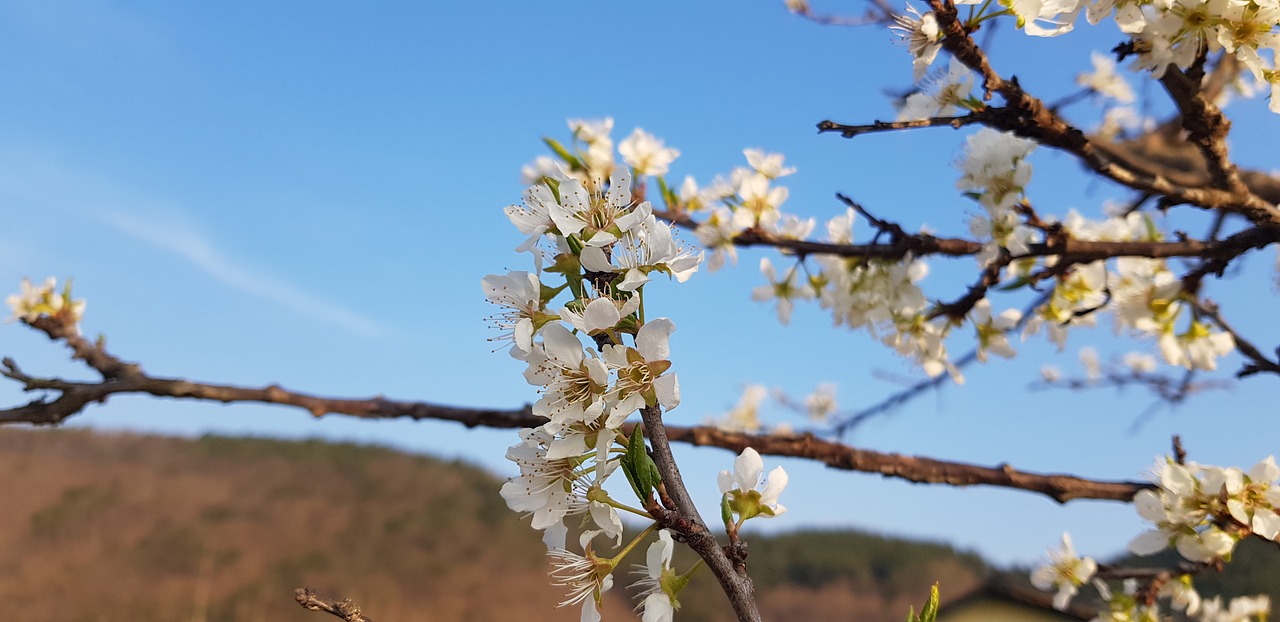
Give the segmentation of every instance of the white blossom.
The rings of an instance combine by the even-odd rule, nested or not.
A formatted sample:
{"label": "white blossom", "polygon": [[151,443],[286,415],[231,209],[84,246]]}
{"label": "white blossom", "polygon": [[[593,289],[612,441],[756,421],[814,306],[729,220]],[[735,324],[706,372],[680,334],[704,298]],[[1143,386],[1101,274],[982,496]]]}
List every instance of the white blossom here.
{"label": "white blossom", "polygon": [[784,325],[789,323],[794,300],[799,299],[804,300],[813,298],[813,292],[807,283],[799,282],[798,266],[792,266],[780,280],[775,269],[768,257],[762,257],[760,263],[760,270],[770,284],[755,287],[751,295],[752,301],[761,302],[776,299],[777,303],[776,311],[779,321]]}
{"label": "white blossom", "polygon": [[907,9],[908,14],[894,14],[895,25],[890,27],[897,32],[907,44],[909,52],[913,58],[913,79],[918,80],[923,76],[941,48],[942,34],[939,28],[935,14],[931,11],[921,14],[913,7],[908,4]]}
{"label": "white blossom", "polygon": [[1133,103],[1135,99],[1132,89],[1126,80],[1120,75],[1116,73],[1116,63],[1110,57],[1093,51],[1091,57],[1093,68],[1092,72],[1079,74],[1076,80],[1078,84],[1106,97],[1111,98],[1123,104]]}
{"label": "white blossom", "polygon": [[775,467],[764,479],[760,490],[755,489],[761,485],[761,476],[763,472],[763,462],[758,453],[752,448],[748,447],[735,459],[733,472],[726,470],[719,473],[717,481],[721,493],[729,496],[730,507],[744,520],[760,515],[774,517],[784,513],[787,509],[776,501],[788,482],[788,477],[782,466]]}
{"label": "white blossom", "polygon": [[622,156],[625,163],[632,167],[637,175],[648,175],[657,176],[664,175],[668,172],[670,164],[680,155],[680,151],[673,148],[666,148],[663,141],[637,127],[632,134],[618,144],[618,151]]}
{"label": "white blossom", "polygon": [[61,293],[57,292],[57,286],[55,277],[49,277],[39,286],[34,286],[28,278],[21,279],[20,293],[8,296],[6,301],[13,314],[9,321],[20,320],[32,323],[42,315],[54,317],[73,326],[79,323],[82,318],[86,304],[84,300],[72,300],[69,282]]}
{"label": "white blossom", "polygon": [[815,422],[823,422],[839,407],[836,398],[836,385],[832,383],[819,383],[813,391],[804,398],[804,405],[809,418]]}
{"label": "white blossom", "polygon": [[649,546],[646,553],[646,564],[639,567],[636,573],[640,577],[635,583],[641,603],[637,606],[642,612],[641,622],[673,622],[674,612],[679,605],[675,593],[669,592],[677,581],[672,565],[674,542],[669,530],[663,529],[658,531],[658,539]]}
{"label": "white blossom", "polygon": [[1053,601],[1054,609],[1065,610],[1071,599],[1078,591],[1078,587],[1091,579],[1097,570],[1097,563],[1090,557],[1079,557],[1075,554],[1069,534],[1064,533],[1062,539],[1062,549],[1049,551],[1050,561],[1048,565],[1037,567],[1030,575],[1031,582],[1038,589],[1049,591],[1056,591]]}

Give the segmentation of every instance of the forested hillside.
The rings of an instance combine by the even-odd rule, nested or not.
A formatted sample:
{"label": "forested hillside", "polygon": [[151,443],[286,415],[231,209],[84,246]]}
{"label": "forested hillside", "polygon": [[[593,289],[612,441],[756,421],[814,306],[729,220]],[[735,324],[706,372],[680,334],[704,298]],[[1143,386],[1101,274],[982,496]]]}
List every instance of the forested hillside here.
{"label": "forested hillside", "polygon": [[[308,585],[326,595],[350,597],[377,621],[577,620],[578,608],[554,609],[562,595],[547,583],[545,553],[538,534],[507,509],[496,491],[502,482],[480,469],[380,448],[320,442],[207,437],[195,440],[98,433],[80,430],[0,430],[0,485],[6,509],[0,513],[0,603],[23,620],[79,622],[127,620],[131,622],[321,621],[330,617],[304,610],[293,601],[293,588]],[[933,581],[941,581],[944,596],[970,590],[987,570],[982,560],[942,545],[914,543],[851,532],[804,532],[775,537],[750,536],[752,570],[759,587],[766,620],[876,622],[901,620],[909,604],[919,606]],[[709,574],[696,579],[683,596],[685,620],[730,620],[730,613]],[[609,593],[608,619],[620,619],[630,607],[621,584]]]}

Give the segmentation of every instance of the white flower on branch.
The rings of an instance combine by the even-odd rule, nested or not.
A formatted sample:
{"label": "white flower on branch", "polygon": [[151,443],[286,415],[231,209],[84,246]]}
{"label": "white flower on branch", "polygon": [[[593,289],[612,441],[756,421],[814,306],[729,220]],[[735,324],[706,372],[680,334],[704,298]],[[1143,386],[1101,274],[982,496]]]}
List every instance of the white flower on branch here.
{"label": "white flower on branch", "polygon": [[522,272],[512,272],[506,275],[488,275],[482,279],[482,288],[488,301],[504,308],[492,318],[494,325],[504,332],[491,341],[512,341],[513,355],[521,358],[532,348],[533,338],[539,322],[544,321],[547,315],[542,311],[541,292],[541,284],[536,274]]}
{"label": "white flower on branch", "polygon": [[830,310],[836,323],[854,329],[867,328],[875,337],[886,331],[894,330],[892,324],[896,316],[909,316],[922,312],[928,303],[923,292],[916,284],[928,274],[928,264],[907,256],[902,261],[866,260],[825,255],[818,255],[813,258],[822,271],[814,280],[824,284],[819,294],[821,306]]}
{"label": "white flower on branch", "polygon": [[[847,208],[843,214],[834,217],[829,220],[826,225],[828,240],[832,243],[850,245],[853,243],[853,226],[855,221],[856,215],[855,211],[851,208]],[[1280,255],[1278,255],[1277,261],[1280,266]]]}
{"label": "white flower on branch", "polygon": [[533,414],[551,419],[545,427],[554,435],[570,424],[595,420],[603,413],[605,395],[609,388],[609,370],[600,358],[585,355],[580,339],[559,323],[551,323],[542,330],[542,342],[534,344],[526,360],[528,367],[523,375],[531,385],[544,387],[541,398],[533,405]]}
{"label": "white flower on branch", "polygon": [[519,467],[520,475],[504,484],[499,492],[511,510],[532,515],[532,528],[545,531],[544,540],[549,549],[563,548],[567,530],[562,521],[564,517],[587,511],[584,501],[573,493],[574,483],[584,476],[576,459],[547,459],[547,450],[555,437],[540,428],[520,430],[521,442],[510,447],[505,456]]}
{"label": "white flower on branch", "polygon": [[737,185],[737,194],[741,201],[741,206],[736,210],[735,217],[739,214],[748,215],[747,226],[759,226],[769,230],[781,217],[780,207],[787,199],[789,192],[785,186],[771,186],[771,178],[759,173],[742,175]]}
{"label": "white flower on branch", "polygon": [[992,353],[1007,359],[1012,358],[1016,355],[1008,340],[1008,334],[1017,324],[1021,320],[1022,313],[1016,309],[1008,309],[1002,312],[997,316],[992,316],[989,299],[984,298],[976,302],[970,314],[970,318],[977,333],[978,345],[976,356],[979,361],[985,363],[988,359],[988,354]]}
{"label": "white flower on branch", "polygon": [[775,467],[763,481],[763,487],[759,490],[755,490],[761,483],[761,476],[763,472],[763,462],[756,450],[748,447],[735,459],[733,471],[724,470],[719,473],[717,481],[721,494],[728,496],[728,505],[739,518],[739,523],[756,516],[776,517],[784,513],[787,509],[776,501],[788,482],[788,476],[782,466]]}
{"label": "white flower on branch", "polygon": [[551,217],[560,234],[566,237],[575,235],[588,246],[603,247],[618,241],[623,234],[640,225],[649,213],[647,201],[637,206],[632,202],[630,173],[625,169],[618,169],[610,176],[608,189],[603,192],[588,189],[575,178],[562,182],[559,189],[560,201],[549,204]]}
{"label": "white flower on branch", "polygon": [[732,239],[747,228],[734,217],[734,213],[730,208],[721,206],[713,209],[711,214],[696,227],[695,234],[704,247],[711,250],[712,254],[707,260],[708,270],[714,272],[724,265],[726,260],[736,263],[737,253]]}
{"label": "white flower on branch", "polygon": [[1138,598],[1139,585],[1136,579],[1125,579],[1122,584],[1123,588],[1121,592],[1113,593],[1106,583],[1095,578],[1093,584],[1106,605],[1105,609],[1089,622],[1158,622],[1161,618],[1158,604],[1145,604],[1143,599]]}
{"label": "white flower on branch", "polygon": [[775,238],[787,240],[799,240],[808,238],[816,225],[816,220],[812,218],[803,219],[793,214],[783,214],[781,219],[771,224],[769,230]]}
{"label": "white flower on branch", "polygon": [[749,148],[742,151],[750,167],[757,173],[769,179],[775,179],[795,173],[797,169],[793,167],[787,167],[783,166],[784,155],[779,153],[769,153],[757,148]]}
{"label": "white flower on branch", "polygon": [[1052,37],[1070,32],[1074,27],[1074,21],[1083,7],[1082,0],[1001,0],[1000,4],[1008,8],[1017,17],[1017,27],[1024,30],[1028,35],[1042,37]]}
{"label": "white flower on branch", "polygon": [[754,433],[759,432],[762,428],[759,412],[760,407],[768,396],[769,392],[765,385],[749,384],[744,387],[743,392],[737,404],[726,413],[724,417],[713,422],[716,427],[729,432]]}
{"label": "white flower on branch", "polygon": [[832,383],[819,383],[813,392],[804,397],[805,410],[810,420],[817,423],[825,422],[829,416],[837,410],[838,404],[836,397],[837,386]]}
{"label": "white flower on branch", "polygon": [[523,206],[513,205],[505,208],[504,212],[512,223],[522,233],[530,237],[517,248],[516,252],[532,251],[544,234],[557,226],[552,217],[551,205],[558,203],[549,186],[540,183],[526,189],[523,194]]}
{"label": "white flower on branch", "polygon": [[1097,570],[1097,563],[1090,557],[1079,557],[1075,554],[1069,534],[1064,533],[1062,539],[1062,549],[1049,551],[1050,561],[1048,565],[1037,567],[1030,575],[1031,582],[1038,589],[1048,591],[1056,591],[1053,601],[1054,609],[1065,610],[1071,599],[1078,591],[1078,587],[1089,581]]}
{"label": "white flower on branch", "polygon": [[1243,596],[1232,598],[1229,604],[1224,606],[1219,595],[1211,599],[1203,602],[1199,619],[1203,622],[1262,622],[1268,619],[1271,612],[1270,600],[1267,595]]}
{"label": "white flower on branch", "polygon": [[65,323],[72,325],[78,331],[78,324],[82,318],[86,304],[85,300],[72,300],[69,280],[61,293],[57,292],[56,278],[50,276],[39,286],[34,286],[28,278],[21,279],[20,293],[8,296],[6,301],[13,314],[9,321],[20,320],[32,323],[42,315],[54,317]]}
{"label": "white flower on branch", "polygon": [[1181,464],[1168,460],[1157,462],[1154,471],[1157,490],[1143,490],[1133,499],[1139,515],[1154,524],[1157,528],[1140,534],[1128,546],[1137,555],[1150,555],[1173,545],[1183,557],[1196,562],[1212,562],[1229,556],[1238,540],[1251,532],[1273,541],[1280,537],[1280,487],[1277,483],[1280,473],[1273,457],[1269,456],[1255,465],[1246,473],[1237,468],[1188,463]]}
{"label": "white flower on branch", "polygon": [[1201,369],[1211,371],[1217,369],[1217,359],[1233,351],[1235,347],[1235,341],[1231,334],[1223,331],[1214,331],[1209,325],[1193,320],[1186,331],[1176,334],[1171,330],[1160,335],[1157,342],[1167,363],[1189,369]]}
{"label": "white flower on branch", "polygon": [[1104,54],[1093,52],[1091,56],[1094,71],[1079,74],[1076,80],[1078,84],[1106,97],[1111,98],[1123,104],[1131,104],[1135,99],[1134,94],[1128,82],[1120,75],[1116,73],[1116,62]]}
{"label": "white flower on branch", "polygon": [[623,299],[614,299],[606,297],[602,297],[591,299],[583,305],[581,313],[573,311],[568,307],[562,308],[559,313],[560,317],[571,324],[578,330],[588,335],[597,335],[614,329],[622,318],[634,313],[640,307],[640,300],[636,295]]}
{"label": "white flower on branch", "polygon": [[573,133],[574,138],[581,141],[587,145],[587,150],[583,157],[584,163],[588,167],[587,176],[588,180],[601,179],[610,175],[614,166],[613,153],[614,145],[610,134],[613,128],[614,122],[610,116],[604,119],[592,120],[573,119],[568,121],[569,128]]}
{"label": "white flower on branch", "polygon": [[1103,261],[1096,261],[1089,264],[1074,266],[1069,274],[1059,280],[1049,301],[1037,308],[1027,322],[1024,331],[1024,336],[1037,333],[1041,327],[1047,326],[1050,338],[1060,349],[1064,348],[1069,326],[1091,326],[1095,324],[1096,313],[1106,301],[1107,272]]}
{"label": "white flower on branch", "polygon": [[562,180],[569,176],[564,164],[560,161],[546,155],[536,157],[533,162],[522,167],[521,172],[521,184],[528,186],[544,183],[545,179]]}
{"label": "white flower on branch", "polygon": [[945,339],[949,333],[951,325],[949,320],[941,318],[929,322],[924,314],[898,318],[894,324],[897,331],[881,339],[885,344],[893,347],[898,354],[914,359],[931,379],[947,372],[955,384],[964,384],[964,378],[957,367],[949,360],[945,343]]}
{"label": "white flower on branch", "polygon": [[1164,583],[1158,592],[1158,596],[1169,598],[1173,608],[1184,612],[1188,615],[1195,615],[1200,611],[1202,602],[1201,597],[1192,584],[1190,575],[1182,575]]}
{"label": "white flower on branch", "polygon": [[[1015,257],[1025,256],[1031,244],[1039,240],[1039,232],[1023,224],[1019,216],[1010,209],[1004,208],[988,209],[987,216],[977,215],[970,218],[969,225],[970,234],[979,239],[986,240],[981,251],[974,257],[980,266],[986,267],[998,258],[1003,250]],[[1011,272],[1015,274],[1025,271],[1024,263],[1020,261],[1011,265]]]}
{"label": "white flower on branch", "polygon": [[1157,362],[1154,356],[1145,353],[1133,352],[1129,352],[1124,355],[1122,359],[1123,364],[1130,369],[1132,373],[1140,375],[1154,372],[1157,367]]}
{"label": "white flower on branch", "polygon": [[618,144],[618,151],[625,163],[634,169],[636,175],[664,176],[668,172],[670,164],[681,154],[679,150],[666,147],[663,141],[637,127],[632,134]]}
{"label": "white flower on branch", "polygon": [[612,570],[614,565],[608,560],[597,557],[592,550],[590,540],[594,533],[588,532],[583,534],[581,543],[585,553],[580,555],[564,549],[556,549],[548,552],[553,568],[551,572],[553,585],[568,587],[569,593],[559,606],[582,605],[581,622],[600,622],[601,616],[599,610],[602,594],[610,589],[613,584]]}
{"label": "white flower on branch", "polygon": [[973,73],[969,68],[953,57],[949,62],[947,72],[934,79],[926,78],[922,90],[908,96],[899,111],[898,120],[914,120],[955,114],[969,97],[973,86]]}
{"label": "white flower on branch", "polygon": [[909,52],[913,58],[913,81],[921,79],[941,48],[942,34],[939,28],[936,17],[932,11],[921,14],[913,7],[908,4],[907,9],[908,14],[894,14],[895,25],[891,26],[907,44]]}
{"label": "white flower on branch", "polygon": [[1145,17],[1141,9],[1141,0],[1095,0],[1088,5],[1086,16],[1089,22],[1095,25],[1108,16],[1114,11],[1117,24],[1121,31],[1127,34],[1136,34],[1142,32],[1146,23]]}
{"label": "white flower on branch", "polygon": [[798,265],[792,266],[780,280],[775,269],[768,257],[762,257],[760,263],[760,269],[765,278],[769,281],[768,285],[757,286],[752,292],[751,297],[753,301],[760,302],[776,299],[777,303],[776,310],[779,321],[784,325],[789,324],[794,299],[806,300],[815,297],[812,289],[808,284],[799,282]]}
{"label": "white flower on branch", "polygon": [[650,204],[646,201],[636,208],[636,212],[645,214],[643,220],[624,234],[619,242],[612,247],[612,263],[601,248],[589,246],[583,249],[581,259],[584,267],[595,272],[621,272],[624,278],[616,286],[623,291],[634,291],[650,280],[649,274],[655,271],[667,273],[683,284],[697,270],[703,259],[702,252],[696,255],[684,248],[674,236],[670,226],[657,220],[650,210]]}
{"label": "white flower on branch", "polygon": [[964,156],[958,164],[963,176],[956,184],[959,189],[972,191],[972,196],[990,211],[994,212],[1011,207],[1021,196],[1026,185],[1030,180],[1032,168],[1025,158],[1036,146],[1035,142],[1004,132],[984,128],[967,138]]}
{"label": "white flower on branch", "polygon": [[674,544],[670,531],[662,528],[658,533],[658,539],[649,546],[646,553],[646,564],[638,567],[636,574],[641,577],[634,583],[639,590],[638,597],[642,600],[638,607],[642,612],[642,622],[672,622],[675,610],[680,607],[676,595],[687,579],[676,575],[672,567]]}
{"label": "white flower on branch", "polygon": [[1080,361],[1085,370],[1086,378],[1091,381],[1095,381],[1101,378],[1102,373],[1101,368],[1101,362],[1097,350],[1092,347],[1084,347],[1079,350],[1078,355]]}
{"label": "white flower on branch", "polygon": [[669,338],[676,325],[668,318],[658,318],[647,322],[640,328],[635,337],[635,348],[619,345],[608,345],[603,349],[602,356],[609,365],[616,370],[617,380],[614,396],[617,401],[610,416],[611,422],[617,420],[619,424],[627,415],[644,406],[660,405],[669,412],[680,404],[679,382],[675,373],[666,373],[671,368]]}

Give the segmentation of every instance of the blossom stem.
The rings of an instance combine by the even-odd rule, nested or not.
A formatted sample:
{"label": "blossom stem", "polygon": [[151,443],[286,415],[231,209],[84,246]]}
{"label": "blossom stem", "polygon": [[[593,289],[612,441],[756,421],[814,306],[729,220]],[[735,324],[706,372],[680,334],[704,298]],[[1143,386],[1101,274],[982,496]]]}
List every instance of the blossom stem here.
{"label": "blossom stem", "polygon": [[656,531],[658,527],[658,523],[654,522],[634,538],[621,550],[613,557],[607,560],[614,568],[641,542],[650,534]]}
{"label": "blossom stem", "polygon": [[615,500],[610,497],[606,497],[603,501],[607,504],[615,508],[633,513],[637,515],[652,519],[652,515],[646,511],[629,506]]}

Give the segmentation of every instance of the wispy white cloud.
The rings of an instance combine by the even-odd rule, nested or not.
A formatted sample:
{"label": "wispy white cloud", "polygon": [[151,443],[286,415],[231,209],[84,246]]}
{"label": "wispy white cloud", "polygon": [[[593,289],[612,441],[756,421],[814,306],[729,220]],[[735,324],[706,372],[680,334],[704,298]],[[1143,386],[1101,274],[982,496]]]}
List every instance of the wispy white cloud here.
{"label": "wispy white cloud", "polygon": [[266,275],[262,271],[242,264],[232,259],[219,250],[197,229],[175,222],[164,222],[153,219],[143,219],[119,212],[97,214],[105,223],[122,232],[138,238],[156,247],[179,256],[195,265],[215,280],[227,286],[271,301],[300,313],[335,325],[361,335],[374,336],[384,334],[385,330],[376,322],[350,309],[307,293],[289,284]]}
{"label": "wispy white cloud", "polygon": [[[85,168],[67,166],[57,158],[36,150],[0,150],[0,204],[7,209],[23,208],[46,221],[65,219],[91,219],[183,259],[225,286],[274,303],[282,307],[362,336],[384,336],[388,331],[376,321],[337,302],[312,294],[282,279],[274,277],[260,266],[232,258],[224,252],[191,220],[186,210],[145,195]],[[10,253],[0,252],[0,266],[7,265]]]}

